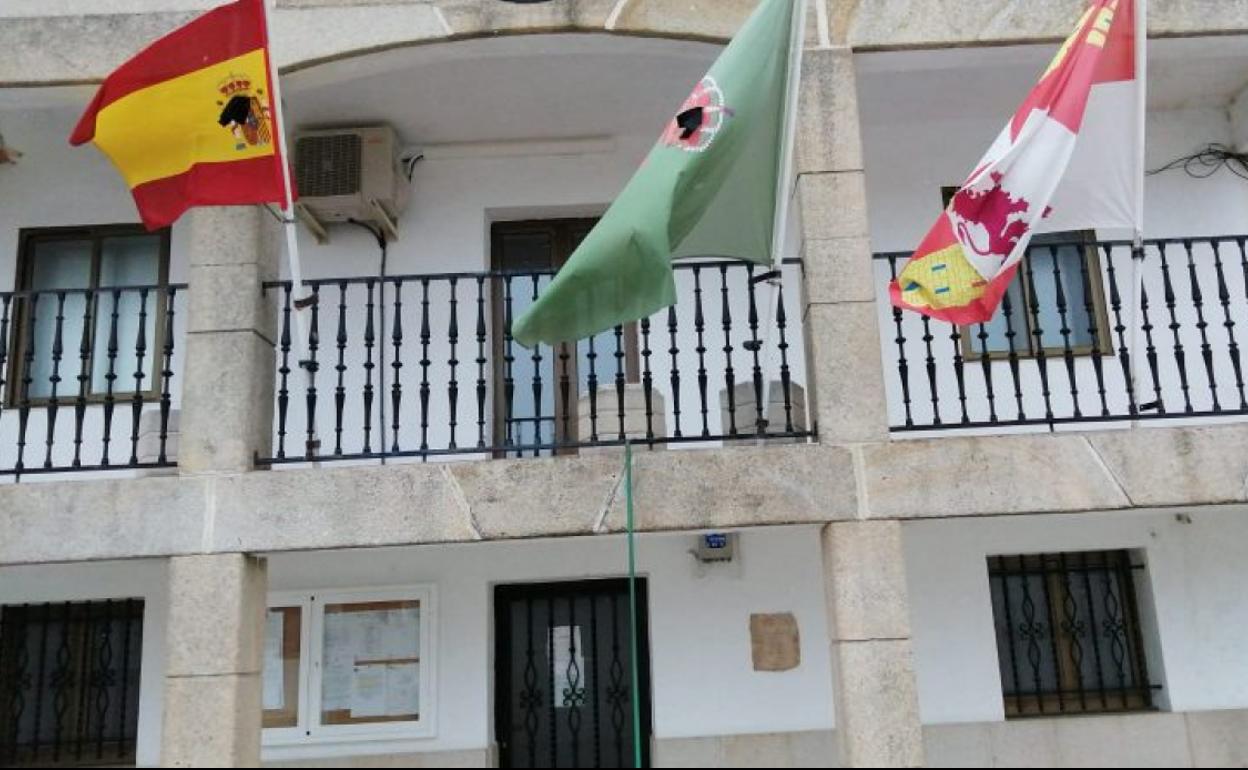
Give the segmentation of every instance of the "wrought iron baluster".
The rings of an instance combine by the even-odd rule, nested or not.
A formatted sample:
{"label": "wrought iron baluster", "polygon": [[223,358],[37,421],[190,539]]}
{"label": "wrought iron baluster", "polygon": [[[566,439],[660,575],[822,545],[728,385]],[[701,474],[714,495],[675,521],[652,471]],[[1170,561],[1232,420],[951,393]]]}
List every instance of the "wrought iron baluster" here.
{"label": "wrought iron baluster", "polygon": [[733,366],[733,346],[731,341],[732,323],[727,277],[727,265],[721,265],[719,269],[721,280],[722,323],[724,340],[723,351],[725,355],[725,384],[727,392],[729,424],[727,434],[735,437],[738,433],[736,421],[736,409],[735,378]]}
{"label": "wrought iron baluster", "polygon": [[337,361],[334,368],[336,373],[336,384],[334,398],[335,422],[335,439],[334,454],[341,456],[343,452],[342,438],[343,434],[343,418],[346,400],[345,375],[347,368],[345,361],[345,355],[348,342],[348,336],[346,320],[346,296],[348,283],[341,279],[338,283],[339,296],[337,326],[335,338],[337,349]]}
{"label": "wrought iron baluster", "polygon": [[572,385],[570,372],[572,343],[563,342],[557,345],[559,365],[559,418],[562,428],[557,438],[557,443],[572,443],[572,427],[570,421],[572,411],[571,407]]}
{"label": "wrought iron baluster", "polygon": [[993,377],[993,365],[988,343],[990,335],[988,334],[986,324],[980,323],[978,327],[978,331],[975,335],[980,344],[980,363],[985,385],[987,402],[989,410],[989,423],[998,423],[998,416],[996,410]]}
{"label": "wrought iron baluster", "polygon": [[104,424],[101,466],[109,466],[112,426],[116,401],[115,396],[116,383],[119,378],[116,368],[119,351],[119,326],[121,293],[120,289],[113,289],[111,297],[112,301],[110,317],[110,326],[107,347],[107,371],[105,377],[106,384],[103,410]]}
{"label": "wrought iron baluster", "polygon": [[563,704],[568,710],[568,729],[570,734],[571,766],[575,768],[581,766],[579,753],[580,733],[582,718],[581,711],[585,698],[585,688],[580,685],[583,674],[577,661],[577,638],[579,629],[576,622],[576,596],[568,596],[569,622],[568,662],[564,672],[568,687],[563,694]]}
{"label": "wrought iron baluster", "polygon": [[1123,708],[1128,707],[1127,636],[1125,621],[1123,617],[1123,605],[1115,587],[1116,577],[1114,570],[1107,564],[1103,572],[1104,582],[1104,594],[1102,598],[1105,617],[1102,623],[1102,632],[1109,645],[1109,653],[1119,684],[1118,689]]}
{"label": "wrought iron baluster", "polygon": [[550,768],[559,768],[558,741],[558,730],[555,685],[555,630],[556,626],[555,613],[555,600],[553,594],[547,600],[548,623],[547,634],[547,668],[548,680],[552,696],[549,711],[549,743],[551,762]]}
{"label": "wrought iron baluster", "polygon": [[[39,644],[35,692],[33,719],[32,763],[38,760],[42,734],[40,729],[43,709],[44,686],[46,670],[49,630],[51,623],[52,603],[43,603],[43,620]],[[18,637],[19,649],[14,684],[14,697],[19,699],[24,705],[25,697],[22,692],[32,686],[25,669],[29,664],[28,642],[23,635]],[[14,757],[16,755],[20,710],[13,710]],[[33,613],[31,606],[24,605],[22,609],[23,620],[28,620]]]}
{"label": "wrought iron baluster", "polygon": [[1062,582],[1062,606],[1063,618],[1060,627],[1068,639],[1070,663],[1075,676],[1081,711],[1087,712],[1087,696],[1083,673],[1083,661],[1084,657],[1083,640],[1087,633],[1087,625],[1079,618],[1078,605],[1072,583],[1073,577],[1064,552],[1058,555]]}
{"label": "wrought iron baluster", "polygon": [[697,380],[699,389],[702,424],[701,436],[709,436],[708,401],[707,389],[708,383],[707,371],[705,367],[705,354],[707,350],[704,341],[705,320],[703,311],[702,292],[700,276],[701,268],[695,265],[692,269],[695,287],[695,330],[697,338],[697,344],[695,349],[699,361]]}
{"label": "wrought iron baluster", "polygon": [[172,286],[166,288],[165,322],[161,376],[159,447],[158,456],[158,464],[165,465],[169,464],[168,451],[168,442],[169,422],[172,410],[172,381],[174,376],[173,361],[175,350],[175,309],[177,297],[177,288]]}
{"label": "wrought iron baluster", "polygon": [[403,365],[401,357],[403,338],[402,315],[402,299],[401,294],[403,283],[402,279],[393,279],[393,285],[395,289],[393,323],[391,334],[391,343],[393,347],[394,354],[391,366],[393,373],[393,381],[391,385],[391,403],[392,409],[391,420],[392,440],[391,451],[396,454],[401,451],[399,438],[402,397],[402,386],[401,377]]}
{"label": "wrought iron baluster", "polygon": [[1049,566],[1051,557],[1046,554],[1039,557],[1038,569],[1049,630],[1048,636],[1053,668],[1054,684],[1054,690],[1057,694],[1059,712],[1066,712],[1065,691],[1060,672],[1060,657],[1057,645],[1057,638],[1060,621],[1057,616],[1057,609],[1052,599],[1049,579],[1051,570]]}
{"label": "wrought iron baluster", "polygon": [[[131,636],[134,623],[133,617],[134,613],[133,600],[125,599],[123,610],[123,638],[121,676],[120,699],[118,721],[118,733],[117,754],[119,758],[126,756],[127,735],[126,728],[127,712],[130,689],[130,674]],[[143,622],[140,615],[139,623]]]}
{"label": "wrought iron baluster", "polygon": [[99,625],[98,642],[95,646],[96,657],[94,669],[92,673],[92,683],[95,694],[94,702],[96,725],[96,760],[102,759],[104,755],[105,735],[110,702],[109,688],[116,684],[116,673],[113,669],[112,628],[112,600],[105,600],[102,611],[103,616]]}
{"label": "wrought iron baluster", "polygon": [[[363,390],[363,453],[367,455],[372,453],[371,436],[373,419],[374,383],[374,347],[376,343],[375,313],[376,307],[374,295],[375,281],[371,278],[365,281],[366,301],[365,327],[363,333],[363,342],[365,353],[363,367],[365,375]],[[381,443],[384,452],[384,425],[379,426],[382,437]]]}
{"label": "wrought iron baluster", "polygon": [[69,641],[72,628],[72,604],[66,601],[63,606],[60,643],[56,653],[56,664],[49,680],[53,695],[52,705],[55,722],[53,737],[53,762],[59,762],[70,702],[70,695],[77,682],[73,669],[72,652]]}
{"label": "wrought iron baluster", "polygon": [[[1236,325],[1231,309],[1231,298],[1228,284],[1226,279],[1219,241],[1215,240],[1211,244],[1213,249],[1219,300],[1223,310],[1223,325],[1226,330],[1228,339],[1228,353],[1235,377],[1235,384],[1239,399],[1239,410],[1248,410],[1248,399],[1245,394],[1245,385],[1243,375],[1243,363],[1235,332]],[[0,332],[0,344],[4,336]]]}
{"label": "wrought iron baluster", "polygon": [[[1103,249],[1110,294],[1110,304],[1114,319],[1113,330],[1117,337],[1118,345],[1118,357],[1127,392],[1130,414],[1135,415],[1139,413],[1139,403],[1137,398],[1135,378],[1131,358],[1132,352],[1126,337],[1127,327],[1123,320],[1121,292],[1120,292],[1114,260],[1113,248],[1111,244],[1105,244]],[[1139,323],[1138,319],[1132,318],[1132,323]],[[1111,352],[1113,346],[1111,339]]]}
{"label": "wrought iron baluster", "polygon": [[620,615],[617,595],[612,593],[610,597],[612,625],[612,634],[611,647],[612,659],[609,668],[609,683],[606,694],[607,700],[611,708],[611,718],[616,754],[616,766],[625,768],[625,728],[626,722],[625,707],[631,696],[630,690],[626,680],[624,663],[621,657],[620,626]]}
{"label": "wrought iron baluster", "polygon": [[93,646],[93,635],[92,603],[82,603],[83,613],[79,638],[79,678],[80,684],[77,689],[76,724],[73,734],[75,746],[75,759],[81,761],[83,754],[84,741],[87,737],[88,702],[93,676],[93,659],[90,653]]}
{"label": "wrought iron baluster", "polygon": [[[8,372],[9,338],[10,316],[13,295],[8,293],[0,293],[0,415],[1,417],[5,406],[8,402],[9,390],[13,385],[6,379]],[[0,748],[0,758],[4,751]]]}
{"label": "wrought iron baluster", "polygon": [[64,290],[56,293],[56,310],[53,339],[51,352],[52,368],[49,379],[50,387],[50,394],[45,406],[46,420],[46,452],[43,468],[50,468],[54,465],[52,460],[55,437],[55,428],[59,406],[59,385],[62,379],[60,375],[60,366],[64,351],[63,337],[64,308],[66,296]]}
{"label": "wrought iron baluster", "polygon": [[1018,556],[1021,577],[1022,599],[1021,610],[1023,614],[1023,620],[1018,629],[1020,636],[1027,644],[1027,658],[1031,669],[1033,685],[1033,693],[1036,699],[1039,712],[1043,714],[1046,710],[1043,692],[1042,667],[1043,655],[1041,644],[1048,631],[1042,622],[1037,619],[1035,602],[1031,594],[1030,583],[1023,556]]}
{"label": "wrought iron baluster", "polygon": [[[897,369],[902,392],[902,398],[905,417],[904,425],[908,427],[914,425],[909,374],[909,364],[906,355],[906,345],[907,339],[904,334],[903,313],[899,307],[893,306],[892,313],[896,334],[894,341],[898,349]],[[891,281],[896,281],[898,255],[890,254],[887,259],[889,265]]]}
{"label": "wrought iron baluster", "polygon": [[318,444],[316,425],[318,398],[316,380],[319,369],[318,353],[319,347],[320,284],[312,284],[311,316],[308,334],[308,360],[301,362],[308,374],[305,396],[306,410],[305,419],[306,437],[305,456],[309,460],[315,457]]}
{"label": "wrought iron baluster", "polygon": [[777,287],[776,325],[778,332],[778,348],[780,356],[780,373],[785,419],[785,433],[795,433],[793,418],[793,407],[791,389],[791,373],[788,361],[788,350],[790,346],[786,338],[787,318],[785,309],[783,285]]}
{"label": "wrought iron baluster", "polygon": [[92,312],[95,300],[93,291],[89,290],[84,295],[84,305],[83,322],[79,345],[79,370],[77,378],[78,388],[75,399],[74,420],[73,459],[71,465],[76,468],[81,467],[81,452],[83,440],[83,429],[90,386],[91,370]]}
{"label": "wrought iron baluster", "polygon": [[1071,341],[1072,330],[1069,322],[1067,298],[1062,279],[1057,246],[1050,246],[1048,250],[1051,258],[1057,310],[1059,314],[1060,326],[1059,331],[1063,341],[1063,357],[1067,374],[1073,408],[1073,415],[1077,420],[1083,416],[1080,403],[1074,353]]}
{"label": "wrought iron baluster", "polygon": [[1081,286],[1084,299],[1084,309],[1088,322],[1088,331],[1091,342],[1091,356],[1097,387],[1098,396],[1101,406],[1101,416],[1106,417],[1110,415],[1108,404],[1101,345],[1101,332],[1098,327],[1096,307],[1093,297],[1093,284],[1089,271],[1089,258],[1082,254],[1079,262],[1080,266]]}
{"label": "wrought iron baluster", "polygon": [[21,394],[19,405],[17,455],[15,464],[16,480],[20,480],[25,465],[24,460],[29,416],[32,407],[31,400],[31,390],[35,357],[37,316],[39,297],[39,293],[31,293],[28,297],[29,316],[25,350],[23,357],[23,372]]}
{"label": "wrought iron baluster", "polygon": [[519,703],[524,713],[524,722],[527,738],[527,746],[529,757],[529,767],[538,768],[537,755],[537,740],[540,723],[537,712],[545,702],[542,689],[538,687],[535,655],[533,603],[532,598],[525,598],[526,618],[526,640],[525,667],[523,677],[524,685],[519,695]]}
{"label": "wrought iron baluster", "polygon": [[1095,601],[1093,597],[1091,572],[1088,552],[1082,552],[1081,557],[1081,571],[1083,578],[1085,598],[1089,617],[1089,642],[1093,653],[1096,673],[1096,681],[1099,692],[1102,710],[1109,708],[1105,674],[1100,646],[1096,639],[1099,628]]}
{"label": "wrought iron baluster", "polygon": [[617,400],[617,411],[619,430],[619,439],[623,442],[626,438],[625,368],[625,358],[623,342],[623,327],[618,325],[614,329],[614,341],[615,347],[614,356],[616,364],[615,385]]}
{"label": "wrought iron baluster", "polygon": [[592,594],[589,598],[590,618],[590,641],[589,654],[590,668],[587,674],[592,675],[592,680],[589,684],[589,691],[591,694],[593,767],[597,768],[602,766],[601,745],[600,705],[602,689],[599,668],[598,609],[599,597]]}
{"label": "wrought iron baluster", "polygon": [[1005,631],[1012,682],[1012,688],[1007,687],[1005,692],[1014,696],[1016,702],[1021,703],[1022,695],[1022,682],[1019,669],[1015,627],[1010,589],[1011,577],[1004,572],[1005,562],[1004,557],[993,557],[990,561],[990,577],[995,566],[1000,572],[996,577],[1001,582],[1004,609],[1005,613]]}
{"label": "wrought iron baluster", "polygon": [[1208,323],[1205,319],[1203,294],[1197,273],[1191,239],[1184,239],[1183,244],[1187,260],[1190,293],[1197,317],[1196,325],[1201,339],[1201,354],[1205,367],[1208,385],[1212,401],[1212,411],[1221,413],[1221,407],[1215,370],[1213,352],[1208,335]]}
{"label": "wrought iron baluster", "polygon": [[673,404],[673,436],[678,438],[682,437],[681,418],[681,379],[679,365],[678,328],[678,320],[675,305],[668,307],[668,329],[670,344],[668,351],[671,360],[670,373],[671,392]]}
{"label": "wrought iron baluster", "polygon": [[[539,446],[543,444],[543,429],[544,407],[542,399],[543,389],[541,374],[541,369],[543,358],[541,350],[541,343],[534,343],[531,358],[533,365],[533,375],[532,388],[534,408],[534,448],[533,453],[535,457],[540,455]],[[531,277],[531,301],[536,304],[539,294],[539,275],[534,273]]]}
{"label": "wrought iron baluster", "polygon": [[486,368],[487,359],[486,352],[487,330],[485,308],[485,277],[479,275],[476,279],[477,291],[477,323],[476,328],[477,350],[477,356],[476,360],[478,375],[476,386],[478,438],[477,447],[483,449],[486,445],[485,433],[486,419],[486,401],[487,391]]}
{"label": "wrought iron baluster", "polygon": [[[1141,283],[1140,290],[1140,302],[1142,326],[1145,335],[1146,347],[1146,360],[1150,368],[1155,398],[1154,404],[1159,414],[1165,414],[1166,410],[1161,388],[1159,370],[1159,359],[1153,336],[1154,326],[1151,322],[1149,312],[1150,306],[1148,292]],[[1142,411],[1147,404],[1141,404]]]}
{"label": "wrought iron baluster", "polygon": [[1040,322],[1039,297],[1036,289],[1033,265],[1033,261],[1029,255],[1024,258],[1026,281],[1026,286],[1032,329],[1034,353],[1040,378],[1043,398],[1045,407],[1045,420],[1051,425],[1054,418],[1052,405],[1047,352],[1044,343],[1044,332]]}
{"label": "wrought iron baluster", "polygon": [[289,388],[291,337],[291,286],[288,282],[282,286],[283,300],[282,322],[279,343],[280,355],[278,397],[278,443],[276,457],[281,460],[286,457],[287,422],[290,397]]}
{"label": "wrought iron baluster", "polygon": [[925,314],[921,319],[924,333],[922,339],[926,352],[926,372],[928,377],[929,391],[933,414],[933,425],[938,426],[942,424],[939,402],[939,391],[937,381],[937,367],[932,344],[935,338],[931,330],[930,320]]}
{"label": "wrought iron baluster", "polygon": [[952,343],[954,354],[953,358],[955,378],[957,386],[960,412],[960,422],[967,425],[970,421],[966,388],[965,367],[965,359],[963,355],[962,343],[963,339],[961,329],[956,325],[951,324],[950,338]]}
{"label": "wrought iron baluster", "polygon": [[599,440],[597,424],[597,406],[598,380],[596,368],[597,355],[595,337],[591,336],[587,338],[587,360],[589,368],[587,383],[590,405],[590,425],[591,429],[590,442],[596,444]]}
{"label": "wrought iron baluster", "polygon": [[762,344],[758,336],[759,318],[757,307],[754,273],[754,266],[751,262],[747,267],[747,275],[746,282],[748,294],[748,309],[747,322],[750,333],[750,341],[743,345],[752,355],[752,378],[756,410],[756,419],[755,423],[757,435],[762,436],[767,433],[767,415],[765,410],[770,406],[763,403],[764,394],[763,379],[760,356]]}
{"label": "wrought iron baluster", "polygon": [[1158,247],[1160,255],[1163,279],[1164,299],[1170,320],[1168,327],[1172,333],[1173,345],[1172,350],[1178,370],[1185,407],[1183,411],[1190,413],[1194,411],[1190,394],[1190,384],[1188,379],[1186,355],[1180,334],[1181,325],[1177,317],[1177,300],[1170,272],[1166,246],[1165,242],[1159,242]]}
{"label": "wrought iron baluster", "polygon": [[642,348],[641,352],[643,364],[642,380],[646,430],[646,439],[652,442],[655,437],[653,422],[653,379],[651,370],[650,319],[647,317],[640,320],[640,328],[642,340]]}
{"label": "wrought iron baluster", "polygon": [[131,446],[130,465],[135,466],[138,462],[138,445],[140,420],[144,404],[145,381],[147,374],[144,367],[147,355],[148,340],[146,326],[148,314],[149,289],[139,289],[139,312],[135,346],[136,357],[134,377],[135,385],[134,392],[131,397]]}
{"label": "wrought iron baluster", "polygon": [[429,406],[431,391],[428,374],[431,363],[429,356],[429,349],[431,338],[429,306],[429,278],[421,277],[421,322],[419,334],[421,349],[421,358],[419,362],[421,370],[421,378],[419,388],[420,416],[420,449],[423,459],[427,459],[429,419]]}
{"label": "wrought iron baluster", "polygon": [[514,373],[513,369],[515,360],[513,349],[512,325],[513,319],[512,276],[506,274],[503,278],[504,292],[504,415],[505,437],[504,442],[506,446],[513,446],[517,443],[514,426],[515,421],[514,406],[515,386]]}
{"label": "wrought iron baluster", "polygon": [[457,447],[458,405],[459,389],[457,369],[459,364],[457,349],[459,335],[458,318],[458,297],[457,278],[453,276],[449,279],[449,308],[450,314],[448,326],[448,334],[449,356],[448,406],[449,434],[448,449],[454,451]]}
{"label": "wrought iron baluster", "polygon": [[1002,311],[1006,326],[1006,337],[1008,350],[1007,359],[1011,375],[1016,406],[1016,420],[1026,420],[1026,411],[1024,405],[1022,389],[1020,360],[1017,349],[1017,343],[1016,339],[1018,334],[1014,328],[1014,310],[1013,303],[1009,290],[1003,294]]}

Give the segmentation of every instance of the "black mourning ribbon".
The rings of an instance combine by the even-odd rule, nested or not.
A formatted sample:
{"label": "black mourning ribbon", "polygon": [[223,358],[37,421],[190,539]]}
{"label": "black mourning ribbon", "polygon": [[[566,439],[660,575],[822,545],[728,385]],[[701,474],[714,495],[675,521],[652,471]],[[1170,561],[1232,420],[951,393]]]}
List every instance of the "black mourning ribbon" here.
{"label": "black mourning ribbon", "polygon": [[251,113],[251,101],[249,97],[242,95],[236,95],[226,104],[219,118],[219,126],[227,126],[232,123],[240,125],[245,124]]}
{"label": "black mourning ribbon", "polygon": [[688,140],[703,125],[705,118],[705,112],[703,107],[699,106],[684,111],[677,115],[676,120],[677,126],[683,130],[680,136],[680,140]]}

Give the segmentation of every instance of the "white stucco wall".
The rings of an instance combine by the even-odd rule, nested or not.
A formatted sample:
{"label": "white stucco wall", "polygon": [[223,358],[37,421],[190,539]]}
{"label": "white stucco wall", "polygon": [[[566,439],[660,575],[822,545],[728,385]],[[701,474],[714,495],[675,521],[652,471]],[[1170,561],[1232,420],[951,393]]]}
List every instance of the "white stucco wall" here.
{"label": "white stucco wall", "polygon": [[1230,112],[1233,129],[1233,136],[1235,147],[1241,152],[1248,152],[1248,88],[1244,88],[1232,103]]}
{"label": "white stucco wall", "polygon": [[904,532],[921,712],[924,724],[999,721],[1004,718],[986,559],[992,555],[1126,548],[1141,551],[1148,568],[1136,578],[1150,678],[1162,687],[1157,696],[1162,709],[1177,711],[1240,709],[1248,707],[1248,665],[1238,639],[1248,623],[1248,605],[1242,599],[1243,565],[1248,554],[1248,521],[1241,510],[1188,512],[1190,524],[1169,513],[1135,512],[905,523]]}
{"label": "white stucco wall", "polygon": [[166,561],[135,561],[126,562],[0,568],[0,604],[13,604],[118,599],[144,599],[144,606],[139,715],[137,730],[136,762],[140,766],[157,766],[159,762],[165,654],[165,627],[168,607]]}
{"label": "white stucco wall", "polygon": [[[818,530],[815,526],[743,532],[737,563],[701,567],[688,552],[697,543],[694,535],[646,536],[638,542],[638,571],[648,579],[653,722],[656,739],[829,729],[833,724],[831,686]],[[493,739],[493,587],[500,584],[626,576],[626,543],[622,537],[275,556],[269,562],[271,591],[434,583],[438,590],[437,737],[408,745],[402,750],[439,751],[485,748]],[[802,663],[797,669],[776,674],[752,671],[748,616],[757,612],[794,612],[800,626]]]}

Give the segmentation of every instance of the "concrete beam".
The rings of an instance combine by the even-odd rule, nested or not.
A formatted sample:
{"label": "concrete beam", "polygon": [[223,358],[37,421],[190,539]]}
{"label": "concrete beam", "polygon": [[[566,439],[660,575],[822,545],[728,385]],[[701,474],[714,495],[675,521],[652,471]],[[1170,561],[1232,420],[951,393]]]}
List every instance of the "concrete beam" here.
{"label": "concrete beam", "polygon": [[[623,529],[625,505],[619,452],[574,457],[358,467],[330,467],[203,475],[0,486],[0,565],[237,552],[250,553],[603,534]],[[635,499],[639,531],[657,532],[871,519],[885,520],[1190,507],[1248,503],[1248,424],[1206,428],[1159,428],[1079,434],[955,437],[845,446],[801,445],[637,452],[635,468]],[[1167,458],[1167,473],[1157,474],[1158,458]]]}
{"label": "concrete beam", "polygon": [[[833,40],[837,43],[849,45],[858,51],[909,48],[934,48],[967,45],[997,45],[1060,41],[1066,37],[1085,6],[1085,0],[996,0],[986,3],[952,3],[945,0],[828,0]],[[1149,6],[1149,33],[1151,37],[1176,37],[1248,33],[1248,5],[1239,0],[1152,0]]]}

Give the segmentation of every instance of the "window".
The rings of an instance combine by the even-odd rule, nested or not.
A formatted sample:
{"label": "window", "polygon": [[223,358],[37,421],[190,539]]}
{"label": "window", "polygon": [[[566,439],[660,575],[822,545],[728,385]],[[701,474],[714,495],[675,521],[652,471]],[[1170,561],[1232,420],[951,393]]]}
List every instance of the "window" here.
{"label": "window", "polygon": [[142,647],[144,602],[139,598],[103,601],[0,606],[0,715],[0,767],[119,765],[135,763]]}
{"label": "window", "polygon": [[1128,550],[989,557],[988,566],[1006,718],[1031,716],[1149,710],[1154,706],[1144,656],[1133,574],[1141,568],[1133,564]]}
{"label": "window", "polygon": [[267,615],[262,686],[266,745],[277,745],[429,737],[433,731],[432,701],[434,690],[433,588],[425,587],[281,594],[271,596]]}
{"label": "window", "polygon": [[[1008,288],[1000,309],[987,324],[963,328],[963,353],[968,358],[1008,356],[1012,353],[1020,357],[1038,356],[1041,350],[1048,356],[1065,354],[1068,344],[1073,354],[1112,353],[1102,285],[1099,254],[1094,233],[1089,230],[1034,235],[1016,276]],[[942,193],[946,208],[959,187],[944,187]]]}
{"label": "window", "polygon": [[163,343],[157,336],[164,309],[165,293],[141,288],[163,285],[167,279],[169,256],[169,230],[150,234],[138,226],[119,226],[23,230],[20,238],[17,287],[23,293],[15,305],[8,387],[10,404],[16,405],[24,400],[71,399],[81,395],[89,398],[159,391],[159,352]]}

